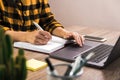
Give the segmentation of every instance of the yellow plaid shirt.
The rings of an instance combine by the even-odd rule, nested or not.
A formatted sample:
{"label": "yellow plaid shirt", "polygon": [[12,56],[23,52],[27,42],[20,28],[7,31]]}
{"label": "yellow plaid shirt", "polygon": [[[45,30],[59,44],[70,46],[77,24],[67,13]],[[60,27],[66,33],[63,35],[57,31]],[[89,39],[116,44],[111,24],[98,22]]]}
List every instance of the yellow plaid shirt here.
{"label": "yellow plaid shirt", "polygon": [[20,31],[32,31],[38,29],[34,26],[33,21],[34,21],[38,23],[43,29],[50,32],[51,34],[53,30],[57,27],[64,27],[61,24],[54,19],[54,15],[51,13],[49,3],[48,5],[48,0],[16,0],[14,3],[14,0],[0,0],[0,24],[2,28],[3,26],[4,30],[8,30],[9,28],[9,30]]}

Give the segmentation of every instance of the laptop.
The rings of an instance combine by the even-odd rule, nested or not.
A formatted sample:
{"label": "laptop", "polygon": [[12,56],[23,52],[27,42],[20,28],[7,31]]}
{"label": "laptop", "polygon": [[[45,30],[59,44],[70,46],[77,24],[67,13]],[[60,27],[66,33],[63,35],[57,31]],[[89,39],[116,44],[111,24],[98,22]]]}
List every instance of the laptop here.
{"label": "laptop", "polygon": [[96,54],[85,64],[88,66],[94,67],[97,68],[104,68],[108,65],[114,61],[118,58],[119,58],[120,54],[120,36],[114,46],[113,45],[109,45],[104,43],[102,43],[91,41],[85,41],[85,43],[83,47],[79,47],[76,43],[73,43],[68,46],[65,47],[50,54],[50,57],[66,61],[71,62],[73,62],[74,61],[76,57],[81,55],[83,58],[87,56],[89,53],[93,52]]}

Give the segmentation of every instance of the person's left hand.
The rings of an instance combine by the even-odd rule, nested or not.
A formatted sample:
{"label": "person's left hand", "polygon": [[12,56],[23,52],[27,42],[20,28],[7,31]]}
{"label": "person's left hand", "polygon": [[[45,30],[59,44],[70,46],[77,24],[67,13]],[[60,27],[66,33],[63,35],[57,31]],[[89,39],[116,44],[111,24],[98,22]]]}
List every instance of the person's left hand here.
{"label": "person's left hand", "polygon": [[63,37],[67,39],[72,39],[70,38],[75,39],[76,43],[82,47],[84,43],[84,39],[85,40],[82,34],[81,36],[79,33],[75,32],[67,32],[66,36]]}

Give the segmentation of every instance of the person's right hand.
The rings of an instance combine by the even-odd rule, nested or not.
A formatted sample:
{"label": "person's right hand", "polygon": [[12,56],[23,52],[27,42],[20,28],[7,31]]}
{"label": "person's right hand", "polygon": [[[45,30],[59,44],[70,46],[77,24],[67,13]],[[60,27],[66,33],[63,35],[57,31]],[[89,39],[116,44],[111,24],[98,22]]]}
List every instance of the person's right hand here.
{"label": "person's right hand", "polygon": [[43,45],[47,44],[47,43],[52,37],[50,33],[46,31],[39,30],[39,31],[28,32],[26,36],[26,41],[30,43],[39,45]]}

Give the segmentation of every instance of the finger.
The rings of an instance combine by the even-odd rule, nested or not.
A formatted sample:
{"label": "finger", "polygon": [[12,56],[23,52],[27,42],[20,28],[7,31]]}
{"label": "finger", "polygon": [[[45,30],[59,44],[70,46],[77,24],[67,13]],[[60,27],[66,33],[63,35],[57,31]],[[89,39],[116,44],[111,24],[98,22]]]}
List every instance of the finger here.
{"label": "finger", "polygon": [[79,40],[79,42],[80,40],[83,46],[84,43],[84,37],[82,35],[78,34]]}
{"label": "finger", "polygon": [[49,39],[44,36],[40,34],[36,36],[36,40],[37,39],[45,41],[48,41]]}
{"label": "finger", "polygon": [[79,36],[81,40],[82,45],[83,45],[85,40],[84,36],[80,35]]}
{"label": "finger", "polygon": [[46,31],[40,31],[36,37],[36,38],[41,39],[47,41],[49,41],[51,39],[51,35],[50,34],[45,32]]}
{"label": "finger", "polygon": [[77,32],[76,34],[76,41],[82,48],[83,45],[81,37]]}
{"label": "finger", "polygon": [[83,45],[85,40],[84,35],[80,35],[82,40]]}
{"label": "finger", "polygon": [[82,48],[83,44],[83,40],[81,36],[77,33],[75,32],[73,36],[76,41],[76,43],[80,45]]}
{"label": "finger", "polygon": [[50,33],[46,31],[41,31],[38,33],[42,35],[46,38],[51,39],[52,37]]}
{"label": "finger", "polygon": [[36,39],[34,44],[39,45],[43,45],[47,44],[48,41],[45,41],[40,39]]}

